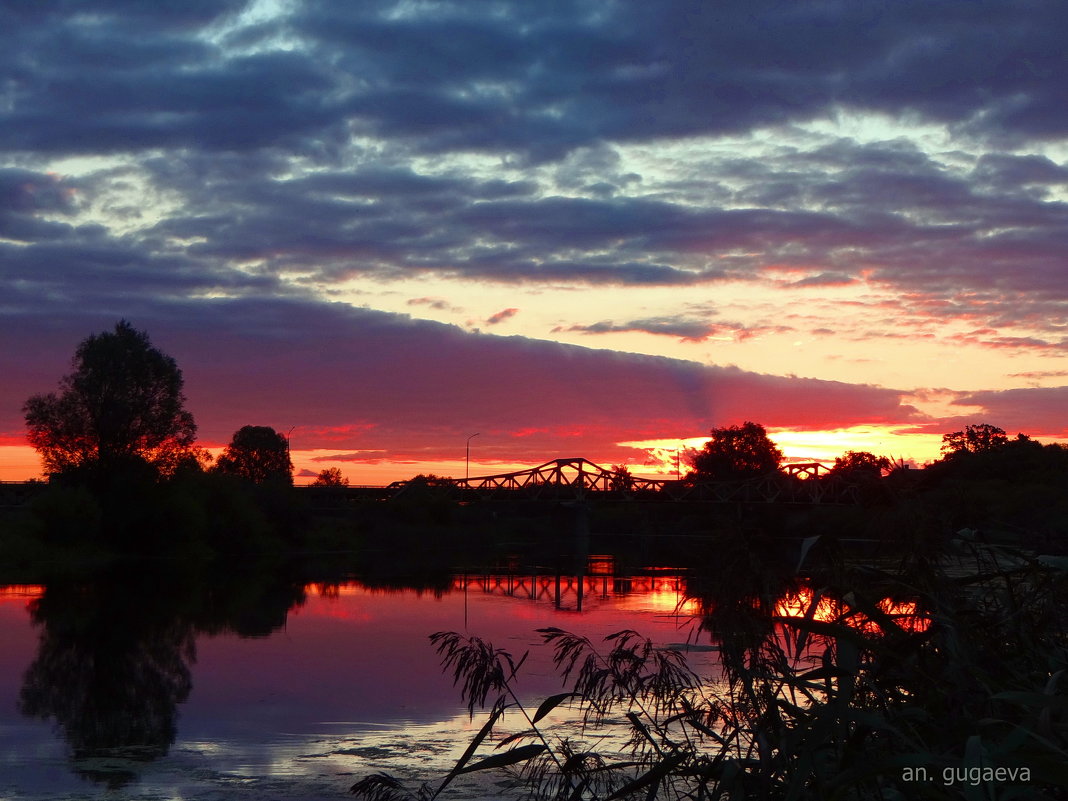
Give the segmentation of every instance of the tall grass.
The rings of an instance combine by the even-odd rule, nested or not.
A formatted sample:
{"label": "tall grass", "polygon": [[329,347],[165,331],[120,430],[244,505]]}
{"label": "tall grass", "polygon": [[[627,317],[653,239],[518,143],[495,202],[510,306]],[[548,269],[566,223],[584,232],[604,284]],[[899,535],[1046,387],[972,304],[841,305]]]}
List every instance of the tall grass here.
{"label": "tall grass", "polygon": [[[957,540],[948,554],[907,556],[892,570],[836,564],[817,579],[794,586],[793,605],[785,605],[762,576],[754,593],[726,582],[703,599],[705,628],[721,650],[724,678],[716,682],[695,676],[679,651],[658,648],[634,631],[615,632],[599,643],[555,628],[538,630],[568,689],[528,709],[514,691],[515,677],[524,661],[481,640],[442,632],[431,638],[471,710],[490,704],[486,723],[442,783],[411,791],[382,773],[357,782],[352,792],[374,801],[434,798],[464,774],[487,770],[510,770],[528,798],[559,801],[641,799],[784,799],[1062,799],[1068,797],[1068,601],[1065,564],[994,546]],[[557,731],[547,715],[566,704],[585,726]],[[499,731],[505,710],[519,711],[522,727],[509,735]],[[620,731],[622,748],[604,746],[605,728]]]}

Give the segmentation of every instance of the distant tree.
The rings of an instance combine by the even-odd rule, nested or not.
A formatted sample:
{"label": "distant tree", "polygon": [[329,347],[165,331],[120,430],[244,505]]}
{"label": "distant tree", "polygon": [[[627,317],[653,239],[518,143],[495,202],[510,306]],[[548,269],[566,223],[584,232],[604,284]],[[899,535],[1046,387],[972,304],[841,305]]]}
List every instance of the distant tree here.
{"label": "distant tree", "polygon": [[349,479],[343,476],[339,468],[335,467],[322,469],[310,486],[325,487],[343,487],[349,485]]}
{"label": "distant tree", "polygon": [[114,331],[91,336],[79,344],[72,362],[73,372],[60,380],[60,392],[30,397],[23,406],[30,444],[41,454],[46,472],[52,475],[97,468],[107,471],[139,464],[149,467],[156,475],[170,475],[182,465],[197,465],[206,460],[206,453],[195,446],[196,426],[192,415],[184,409],[183,377],[173,358],[153,347],[146,333],[136,330],[124,319],[116,324]]}
{"label": "distant tree", "polygon": [[613,465],[612,470],[612,475],[610,479],[610,489],[618,491],[629,491],[633,488],[634,482],[633,476],[626,465]]}
{"label": "distant tree", "polygon": [[893,469],[894,465],[888,457],[878,456],[870,452],[849,450],[842,456],[836,458],[833,466],[829,472],[833,475],[837,475],[853,477],[866,476],[877,477]]}
{"label": "distant tree", "polygon": [[407,483],[414,486],[438,487],[441,486],[451,486],[453,482],[452,477],[440,476],[431,473],[427,474],[420,473],[409,479]]}
{"label": "distant tree", "polygon": [[701,449],[692,454],[689,460],[693,470],[689,477],[693,479],[713,479],[718,480],[751,478],[779,470],[784,454],[770,439],[762,425],[748,421],[739,426],[731,426],[712,429],[710,438]]}
{"label": "distant tree", "polygon": [[968,425],[964,430],[946,434],[942,438],[941,452],[946,457],[953,457],[962,454],[968,454],[985,453],[997,450],[1009,443],[1005,430],[986,423],[975,425]]}
{"label": "distant tree", "polygon": [[238,430],[223,453],[217,460],[214,468],[217,472],[240,476],[257,483],[280,481],[292,485],[292,466],[286,437],[270,427],[248,425]]}

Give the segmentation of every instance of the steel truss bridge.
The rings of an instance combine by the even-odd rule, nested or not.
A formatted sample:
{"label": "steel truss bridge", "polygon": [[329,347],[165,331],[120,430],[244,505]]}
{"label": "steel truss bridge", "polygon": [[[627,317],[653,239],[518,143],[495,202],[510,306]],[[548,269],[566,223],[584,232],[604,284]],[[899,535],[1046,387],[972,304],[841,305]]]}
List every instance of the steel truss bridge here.
{"label": "steel truss bridge", "polygon": [[[396,482],[384,487],[303,487],[299,489],[313,498],[316,505],[339,506],[355,500],[386,500],[429,495],[457,500],[568,501],[603,500],[632,501],[663,501],[729,504],[799,504],[854,505],[860,503],[857,485],[828,472],[826,467],[816,462],[787,464],[782,471],[743,481],[718,481],[690,482],[677,480],[643,478],[604,468],[584,458],[558,458],[534,467],[514,472],[466,478],[419,478]],[[0,482],[0,508],[22,506],[48,486],[42,482]]]}
{"label": "steel truss bridge", "polygon": [[388,486],[393,497],[400,498],[409,493],[428,492],[461,500],[540,500],[573,501],[602,499],[715,503],[768,504],[810,504],[853,505],[859,503],[858,486],[838,476],[829,474],[825,466],[816,462],[787,464],[782,471],[747,480],[691,482],[677,480],[643,478],[604,468],[584,458],[560,458],[520,471],[479,477],[418,479],[396,482]]}

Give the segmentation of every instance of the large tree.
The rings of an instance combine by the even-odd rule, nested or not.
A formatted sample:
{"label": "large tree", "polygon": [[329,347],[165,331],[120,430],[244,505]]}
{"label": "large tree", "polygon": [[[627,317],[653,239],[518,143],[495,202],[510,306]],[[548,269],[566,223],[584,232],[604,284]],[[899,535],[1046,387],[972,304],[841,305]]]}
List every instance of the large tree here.
{"label": "large tree", "polygon": [[343,476],[339,468],[335,467],[322,469],[311,485],[315,487],[347,487],[349,484],[349,479]]}
{"label": "large tree", "polygon": [[985,423],[974,425],[967,425],[964,430],[943,435],[941,450],[945,457],[953,457],[963,454],[988,453],[999,449],[1008,444],[1008,438],[1004,429]]}
{"label": "large tree", "polygon": [[97,468],[107,470],[136,463],[145,463],[164,476],[171,473],[182,463],[197,463],[202,453],[195,445],[196,427],[193,417],[184,407],[183,376],[174,359],[153,347],[146,333],[136,330],[124,319],[116,324],[114,331],[91,336],[79,344],[72,362],[73,372],[61,379],[59,392],[32,396],[24,405],[28,441],[41,453],[47,473],[54,474]]}
{"label": "large tree", "polygon": [[783,458],[783,453],[770,439],[762,425],[748,421],[740,425],[712,429],[710,438],[701,449],[689,458],[693,469],[690,478],[722,480],[751,478],[778,470]]}
{"label": "large tree", "polygon": [[287,438],[271,427],[247,425],[236,432],[222,455],[217,459],[215,469],[219,472],[237,475],[258,483],[281,481],[288,484],[292,484],[292,467]]}
{"label": "large tree", "polygon": [[878,456],[870,452],[849,450],[842,456],[836,458],[833,466],[830,471],[831,474],[852,478],[866,477],[877,478],[893,469],[893,464],[889,458],[884,456]]}

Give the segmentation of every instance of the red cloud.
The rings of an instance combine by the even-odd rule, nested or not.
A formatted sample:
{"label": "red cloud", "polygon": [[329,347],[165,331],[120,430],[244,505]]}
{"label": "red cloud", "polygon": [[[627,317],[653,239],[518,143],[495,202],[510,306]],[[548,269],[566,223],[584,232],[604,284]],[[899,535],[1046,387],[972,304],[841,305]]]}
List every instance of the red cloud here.
{"label": "red cloud", "polygon": [[516,308],[506,308],[494,314],[486,320],[486,325],[496,325],[516,315],[520,311]]}

